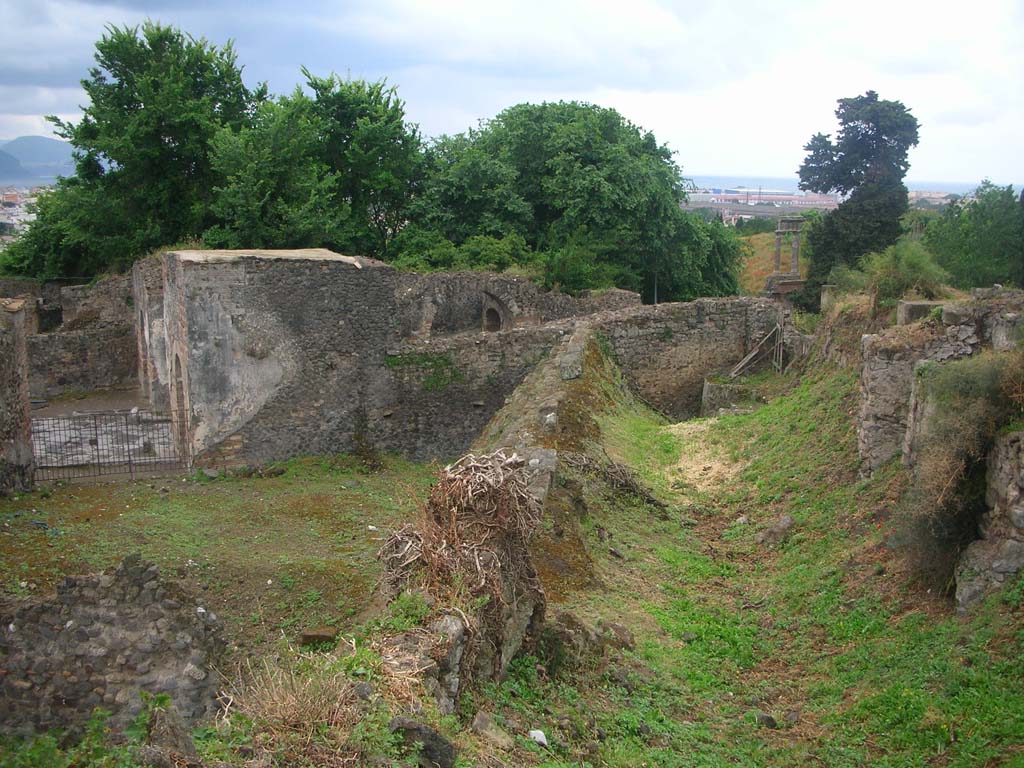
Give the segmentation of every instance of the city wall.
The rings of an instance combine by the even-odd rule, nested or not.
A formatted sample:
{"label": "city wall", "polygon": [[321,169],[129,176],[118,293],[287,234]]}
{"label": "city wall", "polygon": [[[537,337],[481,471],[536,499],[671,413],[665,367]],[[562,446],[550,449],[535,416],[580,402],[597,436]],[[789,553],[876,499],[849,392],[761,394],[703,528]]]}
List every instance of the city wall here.
{"label": "city wall", "polygon": [[418,459],[447,458],[464,451],[525,377],[574,326],[576,319],[587,316],[605,336],[638,393],[664,411],[680,416],[698,412],[704,376],[735,364],[781,318],[779,305],[766,299],[719,299],[644,308],[636,294],[617,290],[579,298],[540,290],[527,280],[480,273],[418,275],[399,272],[377,261],[344,257],[324,251],[228,252],[171,252],[164,256],[163,311],[164,351],[149,336],[147,354],[154,359],[165,355],[170,405],[180,443],[198,463],[244,463],[274,460],[297,455],[350,451],[360,442]]}

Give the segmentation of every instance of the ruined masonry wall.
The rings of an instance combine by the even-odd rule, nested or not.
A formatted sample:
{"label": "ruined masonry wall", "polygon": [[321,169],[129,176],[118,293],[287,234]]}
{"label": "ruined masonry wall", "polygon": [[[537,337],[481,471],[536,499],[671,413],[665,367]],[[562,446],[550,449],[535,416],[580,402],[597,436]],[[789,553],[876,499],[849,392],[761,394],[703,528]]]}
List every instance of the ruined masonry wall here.
{"label": "ruined masonry wall", "polygon": [[1018,431],[998,437],[987,459],[986,482],[986,502],[988,509],[980,524],[980,539],[971,543],[963,553],[956,569],[956,596],[959,607],[963,608],[975,603],[987,594],[998,589],[1014,574],[1024,568],[1024,432]]}
{"label": "ruined masonry wall", "polygon": [[1024,322],[1024,292],[1004,291],[994,295],[980,295],[976,301],[944,306],[941,323],[929,322],[890,328],[879,334],[865,335],[861,341],[862,362],[858,427],[858,447],[864,473],[870,473],[901,453],[910,461],[926,404],[914,402],[915,367],[922,362],[942,362],[971,356],[987,345],[998,351],[1010,349],[1016,342]]}
{"label": "ruined masonry wall", "polygon": [[32,397],[54,397],[75,390],[85,391],[134,384],[137,376],[137,346],[132,329],[122,326],[88,328],[84,330],[34,335],[28,337],[28,350],[30,369],[30,390]]}
{"label": "ruined masonry wall", "polygon": [[[615,290],[581,299],[542,291],[522,280],[483,273],[413,276],[368,259],[358,262],[309,253],[261,254],[174,252],[165,255],[163,310],[172,415],[193,459],[201,465],[257,463],[304,455],[350,451],[362,442],[416,459],[450,458],[464,451],[522,381],[584,317],[606,336],[640,396],[678,416],[698,412],[704,376],[733,366],[782,317],[779,304],[760,298],[701,300],[687,304],[640,307],[636,294]],[[482,333],[486,306],[501,308],[501,331]]]}
{"label": "ruined masonry wall", "polygon": [[166,337],[164,325],[163,277],[163,262],[159,257],[153,256],[136,262],[131,273],[133,303],[136,314],[134,327],[136,339],[139,383],[142,393],[157,411],[166,411],[169,405],[169,375],[167,365]]}
{"label": "ruined masonry wall", "polygon": [[65,286],[60,289],[60,301],[63,312],[63,325],[65,330],[72,330],[91,326],[132,325],[134,321],[132,306],[132,283],[130,275],[110,275],[91,284],[72,286]]}
{"label": "ruined masonry wall", "polygon": [[32,479],[32,451],[30,435],[30,416],[28,392],[28,370],[27,347],[24,329],[24,310],[19,309],[12,311],[0,306],[0,494],[27,489]]}
{"label": "ruined masonry wall", "polygon": [[388,393],[385,405],[369,412],[368,438],[380,448],[421,459],[432,458],[449,459],[466,451],[490,420],[528,375],[571,330],[571,324],[565,323],[486,334],[463,335],[416,344],[404,344],[385,359],[386,378],[382,390]]}
{"label": "ruined masonry wall", "polygon": [[783,318],[780,305],[766,298],[727,298],[722,299],[701,299],[691,302],[646,306],[603,314],[595,322],[595,326],[609,341],[617,360],[634,392],[660,410],[677,419],[699,415],[704,378],[710,374],[729,370]]}
{"label": "ruined masonry wall", "polygon": [[159,580],[157,567],[129,557],[118,567],[102,575],[67,577],[50,598],[25,602],[0,602],[0,732],[24,733],[57,727],[75,729],[86,721],[95,707],[113,710],[113,723],[124,726],[141,708],[140,691],[167,694],[187,721],[193,722],[213,711],[220,679],[212,669],[222,649],[217,620],[173,583]]}

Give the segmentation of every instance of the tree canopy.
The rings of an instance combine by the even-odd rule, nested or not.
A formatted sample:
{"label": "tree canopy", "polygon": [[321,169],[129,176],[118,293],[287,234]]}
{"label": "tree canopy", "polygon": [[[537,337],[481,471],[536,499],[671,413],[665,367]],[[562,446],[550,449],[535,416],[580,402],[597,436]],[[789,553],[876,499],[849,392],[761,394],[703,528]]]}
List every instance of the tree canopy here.
{"label": "tree canopy", "polygon": [[424,142],[416,126],[406,120],[404,104],[388,83],[317,76],[303,69],[306,85],[288,96],[270,99],[264,86],[248,90],[230,44],[218,47],[165,26],[148,22],[140,27],[110,28],[97,44],[96,64],[83,84],[90,101],[77,125],[53,119],[59,133],[74,145],[78,171],[39,200],[38,216],[26,235],[0,256],[0,269],[42,277],[87,276],[126,266],[151,250],[186,240],[224,248],[320,247],[375,257],[412,269],[516,269],[550,286],[572,291],[615,286],[641,291],[649,301],[735,293],[743,249],[733,230],[683,211],[687,185],[670,149],[612,109],[576,102],[515,105],[464,133]]}
{"label": "tree canopy", "polygon": [[262,87],[251,92],[243,83],[231,43],[218,47],[167,26],[148,22],[139,27],[109,27],[96,45],[95,65],[81,83],[90,101],[77,125],[51,117],[56,133],[74,146],[76,175],[62,181],[39,203],[38,218],[26,237],[5,252],[5,262],[17,270],[41,276],[88,276],[102,270],[130,264],[133,258],[149,249],[199,235],[213,221],[210,205],[215,176],[211,161],[212,139],[223,126],[236,130],[248,124],[265,91]]}
{"label": "tree canopy", "polygon": [[1024,288],[1024,195],[1019,200],[1012,186],[1000,187],[986,180],[975,191],[970,198],[953,200],[940,216],[929,221],[924,232],[924,242],[935,255],[938,263],[951,274],[953,283],[959,287],[989,286],[995,283],[1011,283]]}
{"label": "tree canopy", "polygon": [[909,167],[908,152],[918,141],[918,121],[900,101],[879,100],[877,92],[869,91],[862,96],[840,99],[835,113],[841,127],[835,139],[819,132],[803,147],[808,154],[798,171],[801,188],[821,193],[838,192],[849,196],[809,231],[808,240],[812,254],[807,283],[799,300],[806,306],[818,307],[820,288],[836,266],[856,267],[866,254],[883,251],[897,241],[901,233],[900,219],[908,210],[907,192],[903,179]]}
{"label": "tree canopy", "polygon": [[446,249],[452,254],[471,238],[488,237],[500,242],[519,237],[526,248],[514,248],[520,263],[541,269],[546,283],[570,290],[616,285],[642,291],[648,300],[734,292],[741,245],[717,223],[708,223],[683,212],[686,184],[670,150],[612,109],[576,102],[515,105],[465,134],[440,138],[428,148],[425,183],[410,212],[418,237],[406,236],[399,248],[399,261],[414,261],[428,231],[434,257]]}

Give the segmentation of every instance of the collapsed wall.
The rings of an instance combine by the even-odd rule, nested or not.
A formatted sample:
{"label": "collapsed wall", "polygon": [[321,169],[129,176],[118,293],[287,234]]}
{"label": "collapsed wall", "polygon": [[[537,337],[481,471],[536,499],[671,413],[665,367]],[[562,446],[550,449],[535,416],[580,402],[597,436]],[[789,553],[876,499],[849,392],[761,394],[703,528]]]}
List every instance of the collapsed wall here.
{"label": "collapsed wall", "polygon": [[112,724],[122,728],[142,709],[141,693],[167,694],[182,716],[192,723],[214,711],[220,679],[214,668],[222,648],[217,619],[174,583],[160,579],[157,568],[133,556],[101,575],[66,577],[53,596],[40,599],[0,601],[0,691],[0,730],[7,733],[25,733],[58,728],[74,730],[82,726],[97,707],[112,711]]}
{"label": "collapsed wall", "polygon": [[31,395],[35,398],[56,397],[70,392],[129,386],[137,381],[137,349],[132,308],[133,303],[129,276],[111,275],[89,285],[59,287],[59,298],[63,321],[52,331],[30,335],[28,341]]}
{"label": "collapsed wall", "polygon": [[916,367],[923,362],[944,362],[974,355],[985,347],[1000,351],[1012,348],[1017,342],[1020,328],[1024,326],[1024,291],[976,291],[973,301],[944,305],[940,320],[893,327],[877,334],[864,335],[861,342],[862,362],[858,427],[858,447],[864,473],[870,474],[913,444],[911,419]]}
{"label": "collapsed wall", "polygon": [[999,435],[987,457],[986,472],[986,503],[988,510],[983,516],[979,526],[979,539],[971,543],[962,554],[956,568],[956,600],[961,609],[970,606],[988,594],[1001,588],[1007,579],[1024,568],[1024,431],[1015,431],[1008,434]]}
{"label": "collapsed wall", "polygon": [[33,461],[31,439],[27,349],[25,329],[25,302],[21,300],[0,300],[0,495],[10,492],[24,490],[31,486]]}

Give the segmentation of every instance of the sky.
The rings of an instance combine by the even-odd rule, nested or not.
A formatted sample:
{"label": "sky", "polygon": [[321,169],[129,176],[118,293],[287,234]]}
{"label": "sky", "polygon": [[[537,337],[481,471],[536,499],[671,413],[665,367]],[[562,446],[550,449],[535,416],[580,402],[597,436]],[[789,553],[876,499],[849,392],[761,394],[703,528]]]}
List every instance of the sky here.
{"label": "sky", "polygon": [[803,146],[815,132],[834,133],[836,100],[876,90],[881,98],[902,101],[920,121],[920,145],[911,152],[909,180],[976,182],[986,177],[1001,184],[1024,182],[1024,3],[1020,0],[847,1],[663,0],[367,0],[290,2],[279,0],[0,0],[0,139],[51,134],[45,113],[76,121],[86,100],[79,83],[92,63],[94,45],[108,25],[135,25],[151,18],[220,44],[232,39],[249,86],[266,80],[272,93],[288,93],[303,80],[300,69],[390,82],[405,101],[407,117],[427,136],[460,132],[518,102],[580,100],[613,107],[673,149],[685,175],[793,176],[804,155]]}

